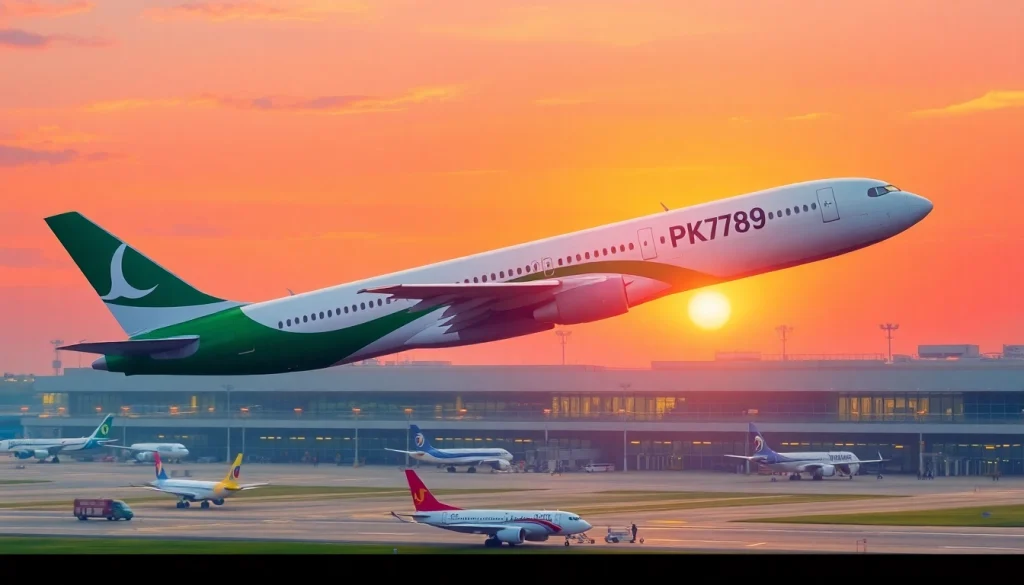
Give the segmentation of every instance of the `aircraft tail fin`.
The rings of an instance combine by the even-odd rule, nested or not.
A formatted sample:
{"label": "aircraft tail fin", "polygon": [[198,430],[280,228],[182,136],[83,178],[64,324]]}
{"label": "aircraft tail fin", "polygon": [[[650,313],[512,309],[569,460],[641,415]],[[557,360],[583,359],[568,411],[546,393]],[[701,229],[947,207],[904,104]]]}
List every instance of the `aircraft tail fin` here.
{"label": "aircraft tail fin", "polygon": [[236,457],[228,473],[223,480],[223,483],[230,488],[237,488],[237,482],[240,478],[241,467],[243,460],[243,454],[239,453]]}
{"label": "aircraft tail fin", "polygon": [[166,472],[163,467],[159,452],[154,452],[154,461],[156,480],[164,480],[168,479]]}
{"label": "aircraft tail fin", "polygon": [[754,455],[772,453],[771,449],[753,422],[748,423],[748,432],[754,436],[753,440],[754,444]]}
{"label": "aircraft tail fin", "polygon": [[426,436],[418,426],[411,423],[410,428],[414,446],[417,451],[430,451],[432,448]]}
{"label": "aircraft tail fin", "polygon": [[415,509],[418,512],[455,511],[460,510],[459,508],[447,505],[437,500],[419,477],[414,470],[406,469],[405,472],[411,493]]}
{"label": "aircraft tail fin", "polygon": [[190,320],[243,304],[209,295],[191,286],[115,236],[77,212],[67,212],[46,218],[47,224],[127,335],[131,336],[158,328]]}
{"label": "aircraft tail fin", "polygon": [[103,420],[88,438],[101,441],[108,440],[114,417],[114,414],[107,414]]}

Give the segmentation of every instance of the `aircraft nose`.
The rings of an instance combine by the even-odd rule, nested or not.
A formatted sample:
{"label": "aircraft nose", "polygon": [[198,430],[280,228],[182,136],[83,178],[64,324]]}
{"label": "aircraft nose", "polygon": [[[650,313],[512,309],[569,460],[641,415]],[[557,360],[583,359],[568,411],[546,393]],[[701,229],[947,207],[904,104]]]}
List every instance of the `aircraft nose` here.
{"label": "aircraft nose", "polygon": [[591,530],[593,528],[591,524],[585,520],[581,520],[582,527],[584,532]]}
{"label": "aircraft nose", "polygon": [[907,193],[908,204],[914,223],[921,221],[933,211],[933,204],[930,200],[915,194]]}
{"label": "aircraft nose", "polygon": [[106,362],[105,357],[101,357],[92,362],[91,366],[93,370],[107,371],[107,366]]}

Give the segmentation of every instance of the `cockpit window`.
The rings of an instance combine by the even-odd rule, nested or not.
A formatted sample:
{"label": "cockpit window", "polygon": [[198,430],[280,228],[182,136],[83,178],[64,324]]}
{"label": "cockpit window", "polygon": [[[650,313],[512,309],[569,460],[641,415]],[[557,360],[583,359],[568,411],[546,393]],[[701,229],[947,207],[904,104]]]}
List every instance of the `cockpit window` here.
{"label": "cockpit window", "polygon": [[901,190],[893,185],[886,185],[872,188],[868,190],[868,197],[878,197],[890,192]]}

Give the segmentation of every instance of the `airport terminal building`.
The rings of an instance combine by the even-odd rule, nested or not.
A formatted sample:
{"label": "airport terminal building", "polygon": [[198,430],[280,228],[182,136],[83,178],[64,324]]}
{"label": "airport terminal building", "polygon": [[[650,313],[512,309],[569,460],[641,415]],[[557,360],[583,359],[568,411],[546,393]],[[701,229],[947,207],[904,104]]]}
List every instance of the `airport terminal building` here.
{"label": "airport terminal building", "polygon": [[[752,447],[746,424],[753,421],[775,451],[849,450],[863,459],[887,458],[886,473],[914,473],[927,469],[938,475],[1024,474],[1024,362],[1014,345],[998,356],[983,356],[970,346],[920,346],[918,358],[899,357],[890,363],[881,356],[790,356],[786,360],[754,354],[723,354],[711,362],[654,362],[648,369],[617,369],[592,366],[457,366],[435,362],[376,362],[294,374],[230,377],[127,376],[85,369],[68,369],[62,374],[18,382],[24,396],[16,409],[27,437],[82,436],[91,432],[105,413],[117,413],[112,434],[124,444],[167,441],[184,443],[195,457],[221,459],[243,450],[249,460],[362,464],[404,464],[405,458],[384,448],[407,449],[409,423],[419,424],[435,448],[505,447],[519,459],[543,469],[552,460],[574,467],[590,462],[613,463],[616,469],[746,471],[723,454],[749,454]],[[10,396],[0,403],[11,409]]]}

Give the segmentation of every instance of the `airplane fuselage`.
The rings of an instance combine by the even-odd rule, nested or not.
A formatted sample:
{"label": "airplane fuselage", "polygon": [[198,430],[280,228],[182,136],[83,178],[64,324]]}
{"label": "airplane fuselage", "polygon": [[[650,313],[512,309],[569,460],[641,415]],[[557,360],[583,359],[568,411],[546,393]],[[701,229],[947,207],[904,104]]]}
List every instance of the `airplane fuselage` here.
{"label": "airplane fuselage", "polygon": [[513,457],[508,451],[497,449],[452,449],[436,450],[432,452],[416,451],[410,453],[410,457],[416,460],[431,464],[455,466],[476,465],[483,461],[496,460],[512,461]]}
{"label": "airplane fuselage", "polygon": [[[137,335],[131,339],[162,339],[198,335],[198,343],[172,356],[106,356],[93,363],[93,368],[129,374],[241,375],[281,373],[325,368],[412,349],[453,347],[499,340],[548,330],[559,324],[595,321],[619,315],[634,307],[671,294],[829,258],[874,244],[906,230],[927,215],[932,206],[926,199],[899,190],[872,197],[868,192],[887,183],[869,179],[833,179],[791,185],[675,210],[324,289],[226,309],[210,308],[215,312]],[[449,306],[417,307],[419,301],[362,291],[376,286],[422,284],[520,283],[560,280],[566,305],[558,310],[539,310],[540,305],[552,306],[552,293],[506,301],[499,316],[475,326],[452,328]],[[608,280],[579,295],[581,279],[603,277]],[[468,325],[479,317],[471,304],[459,308]],[[126,320],[133,306],[115,307]]]}
{"label": "airplane fuselage", "polygon": [[765,456],[755,456],[754,461],[774,472],[778,472],[794,474],[801,473],[811,473],[829,477],[833,475],[852,476],[858,473],[860,466],[860,461],[855,453],[843,451],[834,452],[805,452],[775,453]]}
{"label": "airplane fuselage", "polygon": [[515,510],[457,510],[455,511],[417,512],[414,516],[416,522],[461,533],[480,534],[486,533],[478,526],[507,526],[508,535],[502,534],[496,535],[500,540],[525,541],[542,541],[555,536],[570,536],[584,533],[593,527],[573,512],[559,511]]}
{"label": "airplane fuselage", "polygon": [[232,496],[238,490],[230,490],[225,488],[222,482],[191,480],[165,479],[149,482],[149,486],[170,492],[177,490],[190,493],[184,499],[197,502],[205,500],[216,501],[221,501],[225,498]]}

